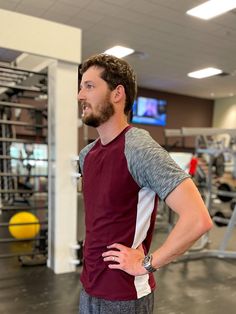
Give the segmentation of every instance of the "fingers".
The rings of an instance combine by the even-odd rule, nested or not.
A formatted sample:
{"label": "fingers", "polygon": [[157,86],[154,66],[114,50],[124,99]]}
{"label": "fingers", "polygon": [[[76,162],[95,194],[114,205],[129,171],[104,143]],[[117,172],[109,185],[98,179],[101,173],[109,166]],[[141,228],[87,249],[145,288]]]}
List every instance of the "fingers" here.
{"label": "fingers", "polygon": [[146,273],[142,265],[142,261],[144,256],[144,251],[142,245],[139,245],[136,249],[130,248],[120,244],[116,243],[112,244],[107,247],[109,250],[103,253],[102,256],[104,262],[108,262],[107,267],[111,269],[117,269],[122,270],[131,275],[141,275]]}
{"label": "fingers", "polygon": [[118,243],[113,243],[115,244],[112,244],[106,247],[109,249],[112,248],[117,248],[115,249],[121,250],[127,247],[123,245]]}
{"label": "fingers", "polygon": [[[112,262],[112,264],[109,264],[108,267],[111,268],[121,269],[120,264],[123,259],[123,257],[122,257],[127,249],[129,249],[125,246],[117,243],[115,243],[106,247],[110,249],[110,250],[107,251],[102,254],[102,255],[104,262]],[[111,250],[111,249],[115,249],[116,250]]]}
{"label": "fingers", "polygon": [[[136,250],[125,246],[117,243],[115,243],[106,247],[110,249],[112,249],[105,252],[103,252],[102,256],[104,259],[104,261],[109,261],[113,260],[113,257],[116,257],[120,259],[120,260],[124,257],[133,253],[137,250],[138,251],[142,253],[143,256],[144,252],[142,244],[139,245]],[[114,249],[116,250],[111,250]],[[107,259],[108,258],[110,259]]]}
{"label": "fingers", "polygon": [[104,253],[103,252],[102,256],[105,261],[114,261],[118,259],[119,258],[119,254],[118,256],[117,252],[113,251],[109,251]]}
{"label": "fingers", "polygon": [[113,269],[118,269],[122,270],[121,266],[119,265],[121,264],[116,263],[118,264],[110,264],[109,263],[108,268]]}
{"label": "fingers", "polygon": [[114,257],[112,256],[116,257],[119,257],[120,256],[120,252],[118,251],[109,250],[109,251],[104,252],[102,255],[102,257],[110,257],[108,256]]}
{"label": "fingers", "polygon": [[115,243],[106,247],[109,249],[116,249],[114,250],[109,250],[103,253],[102,256],[105,262],[106,261],[114,261],[118,262],[118,260],[116,259],[120,258],[121,254],[121,250],[123,250],[123,253],[126,248],[125,246],[117,243]]}
{"label": "fingers", "polygon": [[120,257],[116,255],[118,254],[116,253],[120,253],[116,251],[109,251],[107,252],[103,254],[102,253],[103,259],[104,262],[108,262],[109,264],[108,263],[108,268],[113,269],[121,269],[120,261]]}

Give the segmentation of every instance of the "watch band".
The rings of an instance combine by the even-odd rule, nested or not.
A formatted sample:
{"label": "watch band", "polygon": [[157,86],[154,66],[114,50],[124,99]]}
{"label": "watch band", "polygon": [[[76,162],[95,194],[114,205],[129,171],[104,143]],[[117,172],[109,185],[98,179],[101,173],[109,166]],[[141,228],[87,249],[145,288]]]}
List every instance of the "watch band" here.
{"label": "watch band", "polygon": [[150,273],[152,273],[156,271],[157,269],[153,267],[151,261],[152,263],[152,257],[153,259],[152,255],[146,255],[143,260],[142,262],[142,266]]}

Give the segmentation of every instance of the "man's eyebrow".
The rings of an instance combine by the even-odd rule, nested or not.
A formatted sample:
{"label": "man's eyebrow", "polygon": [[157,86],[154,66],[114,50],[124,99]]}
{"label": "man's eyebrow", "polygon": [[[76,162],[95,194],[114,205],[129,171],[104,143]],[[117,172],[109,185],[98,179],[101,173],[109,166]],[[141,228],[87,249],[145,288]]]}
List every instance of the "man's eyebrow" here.
{"label": "man's eyebrow", "polygon": [[95,83],[91,80],[87,80],[83,82],[81,82],[80,87],[82,87],[82,86],[90,83],[94,84]]}

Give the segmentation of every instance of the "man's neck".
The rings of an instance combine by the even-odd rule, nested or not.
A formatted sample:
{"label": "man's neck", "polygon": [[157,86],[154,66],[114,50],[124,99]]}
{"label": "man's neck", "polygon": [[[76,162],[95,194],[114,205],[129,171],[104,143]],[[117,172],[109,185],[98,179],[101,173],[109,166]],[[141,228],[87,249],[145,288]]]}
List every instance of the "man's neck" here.
{"label": "man's neck", "polygon": [[111,117],[109,120],[97,128],[98,133],[102,144],[105,145],[112,141],[115,138],[129,125],[126,119],[122,119],[118,120],[114,118],[116,117]]}

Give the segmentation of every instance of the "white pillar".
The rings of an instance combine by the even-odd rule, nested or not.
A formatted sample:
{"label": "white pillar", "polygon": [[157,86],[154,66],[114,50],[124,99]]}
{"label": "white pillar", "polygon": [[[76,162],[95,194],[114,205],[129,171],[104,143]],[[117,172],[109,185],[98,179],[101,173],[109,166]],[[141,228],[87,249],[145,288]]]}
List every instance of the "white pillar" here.
{"label": "white pillar", "polygon": [[77,195],[76,186],[72,185],[71,174],[72,170],[71,165],[71,158],[77,155],[77,137],[78,133],[77,124],[77,102],[76,98],[77,92],[77,67],[80,62],[81,54],[81,30],[76,28],[34,17],[0,9],[0,29],[1,47],[15,50],[56,60],[49,67],[49,102],[48,106],[49,114],[48,124],[49,130],[49,172],[49,249],[48,266],[52,268],[56,273],[70,272],[75,268],[70,263],[71,254],[70,249],[70,244],[75,244],[77,233]]}
{"label": "white pillar", "polygon": [[71,175],[73,171],[71,161],[73,157],[77,155],[78,150],[77,146],[78,144],[77,135],[78,131],[77,120],[78,115],[77,92],[78,85],[77,76],[78,65],[70,64],[63,62],[55,61],[49,68],[49,96],[48,111],[49,147],[49,217],[48,266],[53,269],[55,273],[60,273],[73,271],[75,266],[70,263],[72,257],[70,245],[76,243],[77,237],[77,190]]}

